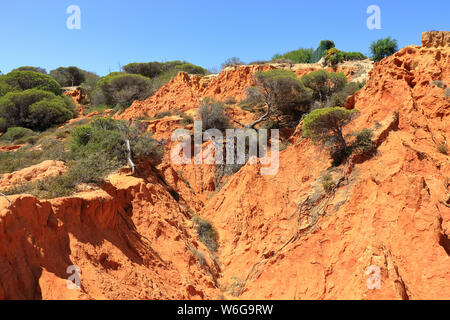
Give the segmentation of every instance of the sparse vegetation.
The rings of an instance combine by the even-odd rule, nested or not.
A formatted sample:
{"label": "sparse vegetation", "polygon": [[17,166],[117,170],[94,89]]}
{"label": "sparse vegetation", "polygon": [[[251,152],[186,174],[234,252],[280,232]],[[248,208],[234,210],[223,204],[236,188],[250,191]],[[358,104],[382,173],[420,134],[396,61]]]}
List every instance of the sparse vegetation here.
{"label": "sparse vegetation", "polygon": [[201,104],[198,110],[198,113],[202,122],[203,128],[204,131],[210,129],[215,129],[224,130],[230,127],[230,118],[225,112],[224,103],[208,99],[204,99]]}
{"label": "sparse vegetation", "polygon": [[[71,130],[71,139],[64,141],[57,139],[61,130],[50,130],[42,134],[38,141],[41,147],[40,149],[33,149],[29,147],[24,147],[16,152],[0,153],[0,172],[10,172],[39,163],[45,160],[62,160],[69,166],[69,171],[61,176],[51,177],[44,180],[19,186],[7,191],[7,194],[28,193],[45,198],[50,198],[70,195],[76,191],[76,186],[81,183],[98,184],[102,182],[106,175],[127,163],[128,157],[128,150],[126,144],[126,139],[130,140],[131,154],[133,161],[148,161],[155,165],[162,159],[162,149],[158,142],[152,138],[150,133],[141,133],[136,127],[130,127],[123,122],[110,119],[98,118],[88,125],[81,122]],[[70,131],[70,127],[65,129]]]}
{"label": "sparse vegetation", "polygon": [[446,143],[442,143],[437,146],[437,150],[441,153],[445,155],[448,155],[448,147]]}
{"label": "sparse vegetation", "polygon": [[0,141],[2,141],[11,142],[11,143],[23,138],[35,135],[34,131],[31,130],[26,128],[18,127],[10,127],[4,135],[0,137]]}
{"label": "sparse vegetation", "polygon": [[325,192],[326,190],[327,194],[329,192],[336,186],[336,183],[334,182],[330,173],[326,173],[326,174],[322,176],[321,180],[322,182],[322,186]]}
{"label": "sparse vegetation", "polygon": [[218,248],[217,239],[217,233],[216,231],[209,221],[203,219],[198,216],[194,216],[194,221],[199,239],[212,253],[216,253]]}
{"label": "sparse vegetation", "polygon": [[232,57],[224,61],[221,65],[221,67],[222,69],[226,67],[242,65],[245,64],[237,57]]}

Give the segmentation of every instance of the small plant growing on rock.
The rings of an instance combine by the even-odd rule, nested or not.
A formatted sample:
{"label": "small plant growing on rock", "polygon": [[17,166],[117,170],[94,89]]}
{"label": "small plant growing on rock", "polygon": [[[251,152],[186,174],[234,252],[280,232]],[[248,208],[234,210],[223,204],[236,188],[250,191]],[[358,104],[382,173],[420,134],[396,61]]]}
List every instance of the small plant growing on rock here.
{"label": "small plant growing on rock", "polygon": [[441,153],[445,155],[448,155],[448,149],[447,144],[443,143],[442,143],[437,146],[437,150]]}
{"label": "small plant growing on rock", "polygon": [[330,173],[326,173],[326,174],[322,176],[322,184],[323,188],[327,193],[331,191],[336,185],[332,178],[332,177]]}
{"label": "small plant growing on rock", "polygon": [[195,217],[194,218],[194,222],[196,226],[198,236],[200,240],[210,251],[214,253],[216,252],[218,247],[217,242],[217,233],[209,221],[203,219],[197,216]]}
{"label": "small plant growing on rock", "polygon": [[202,102],[198,110],[198,113],[202,122],[203,130],[214,129],[224,130],[230,127],[230,118],[225,112],[224,104],[221,102],[215,101],[208,99],[202,100]]}

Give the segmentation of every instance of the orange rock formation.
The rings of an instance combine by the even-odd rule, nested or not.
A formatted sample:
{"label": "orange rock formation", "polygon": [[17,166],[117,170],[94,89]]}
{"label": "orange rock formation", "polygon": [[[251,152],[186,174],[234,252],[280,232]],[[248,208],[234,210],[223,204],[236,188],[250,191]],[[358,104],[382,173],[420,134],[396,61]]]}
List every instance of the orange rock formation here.
{"label": "orange rock formation", "polygon": [[[357,108],[361,114],[345,129],[347,133],[368,128],[373,130],[378,153],[369,159],[356,155],[345,165],[332,168],[329,153],[301,137],[301,124],[290,140],[292,144],[280,153],[280,167],[276,176],[261,176],[258,165],[246,165],[229,179],[219,192],[215,193],[215,168],[207,165],[171,165],[166,152],[163,162],[156,168],[142,168],[139,179],[120,173],[111,175],[101,189],[59,199],[41,200],[24,194],[0,199],[0,299],[384,299],[450,299],[450,157],[439,152],[437,146],[450,140],[450,99],[444,89],[450,85],[450,47],[446,41],[448,33],[425,33],[422,47],[410,46],[374,65],[366,86],[349,101],[348,108]],[[240,98],[259,65],[225,69],[219,76],[206,79],[181,73],[154,96],[143,102],[136,102],[120,117],[129,119],[175,109],[184,110],[195,108],[201,98],[208,95],[222,100],[230,96]],[[195,213],[211,221],[218,233],[218,252],[212,254],[199,240],[193,220]],[[146,129],[167,140],[166,130],[177,128],[179,119],[175,117],[144,122]],[[81,270],[81,290],[68,290],[66,280],[70,276],[66,268],[76,264]],[[336,185],[331,191],[325,191],[322,184],[322,175],[329,173]],[[380,287],[374,290],[370,281],[379,272]],[[10,176],[28,180],[23,170]],[[42,173],[30,175],[37,178]]]}

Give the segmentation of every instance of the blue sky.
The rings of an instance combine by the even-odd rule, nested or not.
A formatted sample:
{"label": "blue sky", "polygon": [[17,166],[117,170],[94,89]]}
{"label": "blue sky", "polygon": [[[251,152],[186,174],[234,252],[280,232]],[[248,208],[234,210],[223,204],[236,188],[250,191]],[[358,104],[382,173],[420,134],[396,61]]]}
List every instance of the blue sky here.
{"label": "blue sky", "polygon": [[[450,0],[429,0],[425,1],[411,0],[308,0],[242,0],[238,1],[188,0],[183,1],[135,0],[120,1],[116,0],[20,0],[10,1],[2,0],[0,4],[0,70],[4,73],[23,65],[41,66],[49,70],[62,66],[72,65],[104,75],[111,71],[118,71],[119,66],[132,62],[184,60],[209,68],[220,68],[220,64],[229,57],[236,56],[245,62],[270,59],[273,55],[302,47],[317,47],[321,39],[332,39],[340,50],[359,51],[369,55],[369,46],[372,41],[389,36],[396,38],[401,48],[409,44],[420,44],[421,32],[429,30],[450,30]],[[381,30],[370,30],[366,27],[367,7],[374,4],[381,8]],[[81,10],[81,30],[69,30],[66,26],[67,15],[66,10],[69,5],[78,5]]]}

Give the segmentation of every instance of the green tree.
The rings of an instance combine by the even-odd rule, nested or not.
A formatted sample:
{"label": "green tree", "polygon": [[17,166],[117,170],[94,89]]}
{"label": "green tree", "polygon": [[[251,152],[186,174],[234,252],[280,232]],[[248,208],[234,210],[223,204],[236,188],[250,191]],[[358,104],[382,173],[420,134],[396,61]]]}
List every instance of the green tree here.
{"label": "green tree", "polygon": [[305,86],[313,91],[313,95],[314,99],[320,101],[323,105],[330,99],[333,94],[342,90],[345,86],[347,82],[346,76],[342,73],[327,72],[326,70],[319,70],[305,75],[301,78],[301,80]]}
{"label": "green tree", "polygon": [[322,40],[319,45],[318,47],[313,53],[310,60],[311,63],[317,63],[325,54],[328,50],[335,47],[335,43],[333,41],[329,40]]}
{"label": "green tree", "polygon": [[68,67],[60,67],[54,70],[50,71],[50,75],[63,87],[73,86],[77,86],[81,85],[84,81],[86,76],[86,71],[80,69],[74,66]]}
{"label": "green tree", "polygon": [[282,70],[272,70],[264,72],[259,72],[254,75],[257,83],[257,87],[264,97],[264,100],[267,105],[267,112],[251,126],[253,126],[262,121],[266,120],[272,112],[277,118],[280,116],[288,116],[290,121],[297,122],[303,114],[309,111],[309,108],[312,101],[312,90],[306,87],[293,71]]}
{"label": "green tree", "polygon": [[93,105],[101,105],[101,104],[113,106],[117,105],[127,107],[135,100],[144,100],[154,93],[152,82],[149,78],[136,74],[131,74],[115,72],[101,78],[97,83],[91,97]]}
{"label": "green tree", "polygon": [[36,89],[29,89],[27,90],[10,92],[0,98],[0,118],[3,118],[7,127],[21,127],[42,130],[54,125],[62,123],[73,117],[75,115],[73,103],[70,100],[70,98],[64,98],[60,96],[55,96],[52,92]]}
{"label": "green tree", "polygon": [[331,107],[329,108],[323,108],[314,110],[304,118],[302,129],[303,129],[303,137],[310,138],[313,142],[317,142],[330,148],[335,164],[339,164],[349,153],[349,147],[343,135],[343,127],[350,122],[355,114],[359,111],[355,110],[349,110],[339,107]]}
{"label": "green tree", "polygon": [[37,72],[31,71],[13,71],[5,75],[0,77],[0,95],[4,95],[8,92],[13,91],[21,91],[31,89],[36,89],[48,91],[53,93],[56,95],[61,95],[61,90],[60,86],[52,77]]}
{"label": "green tree", "polygon": [[388,38],[378,40],[378,41],[372,43],[370,47],[370,49],[372,53],[374,61],[378,62],[379,61],[393,54],[398,51],[398,47],[397,40],[393,39],[390,38],[392,37],[386,37]]}

